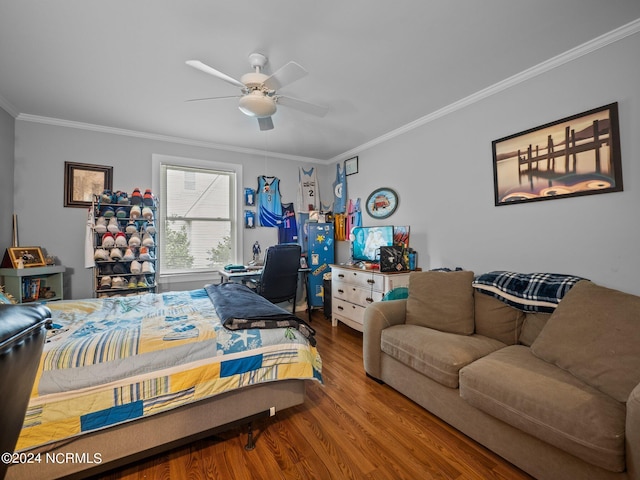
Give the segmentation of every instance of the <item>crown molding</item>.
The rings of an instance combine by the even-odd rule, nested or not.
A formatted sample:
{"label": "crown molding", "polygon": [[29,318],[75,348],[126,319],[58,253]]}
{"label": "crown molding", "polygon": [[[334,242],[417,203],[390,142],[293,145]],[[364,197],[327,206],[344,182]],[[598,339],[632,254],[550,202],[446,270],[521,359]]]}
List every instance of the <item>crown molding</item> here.
{"label": "crown molding", "polygon": [[85,130],[115,135],[119,135],[139,138],[144,139],[212,149],[227,151],[248,155],[281,159],[301,162],[314,163],[322,162],[318,159],[281,153],[275,153],[262,150],[248,148],[198,140],[151,133],[74,121],[28,114],[20,113],[14,116],[16,120]]}
{"label": "crown molding", "polygon": [[464,98],[420,118],[339,155],[331,159],[326,163],[333,163],[347,159],[373,147],[461,109],[556,68],[613,43],[640,32],[640,18],[556,56]]}
{"label": "crown molding", "polygon": [[15,118],[17,117],[19,113],[17,109],[7,100],[2,96],[0,94],[0,108],[4,109],[5,111]]}

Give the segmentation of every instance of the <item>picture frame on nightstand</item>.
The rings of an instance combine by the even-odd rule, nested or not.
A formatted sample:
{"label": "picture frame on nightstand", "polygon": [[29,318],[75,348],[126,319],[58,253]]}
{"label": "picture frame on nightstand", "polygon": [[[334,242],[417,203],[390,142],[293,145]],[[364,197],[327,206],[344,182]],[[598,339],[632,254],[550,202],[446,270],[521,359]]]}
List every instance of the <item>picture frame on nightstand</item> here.
{"label": "picture frame on nightstand", "polygon": [[36,246],[32,246],[28,247],[9,247],[7,250],[7,255],[11,263],[11,267],[15,269],[19,268],[19,265],[22,261],[22,267],[27,268],[45,266],[46,264],[41,248]]}

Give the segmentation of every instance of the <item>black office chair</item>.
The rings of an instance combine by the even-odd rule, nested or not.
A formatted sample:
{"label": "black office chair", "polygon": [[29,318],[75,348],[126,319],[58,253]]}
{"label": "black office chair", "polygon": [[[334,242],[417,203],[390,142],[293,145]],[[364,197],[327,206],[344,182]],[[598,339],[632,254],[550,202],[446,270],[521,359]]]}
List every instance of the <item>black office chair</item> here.
{"label": "black office chair", "polygon": [[298,271],[300,267],[301,247],[296,244],[280,244],[269,247],[266,252],[263,269],[259,278],[250,282],[255,284],[256,292],[274,304],[286,301],[292,301],[293,305],[292,313],[295,313],[296,300],[298,280]]}

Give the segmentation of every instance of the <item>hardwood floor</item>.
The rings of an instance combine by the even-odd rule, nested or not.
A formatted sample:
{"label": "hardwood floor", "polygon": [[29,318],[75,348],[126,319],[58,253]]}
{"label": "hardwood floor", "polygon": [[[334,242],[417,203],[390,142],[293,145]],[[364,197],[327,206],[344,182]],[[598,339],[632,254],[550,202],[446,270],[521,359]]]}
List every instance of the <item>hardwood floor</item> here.
{"label": "hardwood floor", "polygon": [[307,384],[307,398],[304,404],[278,413],[275,417],[259,421],[254,425],[256,448],[252,451],[245,451],[246,434],[244,429],[234,429],[105,474],[100,478],[133,480],[150,479],[266,479],[378,479],[387,480],[408,479],[506,479],[521,480],[532,478],[455,430],[388,386],[379,384],[365,376],[362,361],[362,334],[342,325],[334,328],[317,309],[313,314],[313,326],[316,330],[319,350],[323,360],[324,386],[312,381]]}

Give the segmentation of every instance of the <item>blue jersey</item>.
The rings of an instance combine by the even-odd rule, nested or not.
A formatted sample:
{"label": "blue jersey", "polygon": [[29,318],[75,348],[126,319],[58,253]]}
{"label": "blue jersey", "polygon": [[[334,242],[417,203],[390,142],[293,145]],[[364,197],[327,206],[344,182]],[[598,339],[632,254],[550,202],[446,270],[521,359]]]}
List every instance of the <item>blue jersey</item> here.
{"label": "blue jersey", "polygon": [[347,189],[346,176],[344,168],[341,169],[341,164],[337,162],[336,167],[336,179],[333,184],[334,197],[333,212],[336,213],[345,213],[347,206]]}
{"label": "blue jersey", "polygon": [[283,204],[282,215],[283,219],[281,224],[279,225],[278,236],[279,243],[298,243],[298,229],[295,211],[293,202],[287,204]]}
{"label": "blue jersey", "polygon": [[282,209],[281,198],[279,190],[279,179],[276,177],[258,176],[258,190],[256,194],[258,202],[258,216],[260,225],[268,227],[278,227],[282,222]]}

